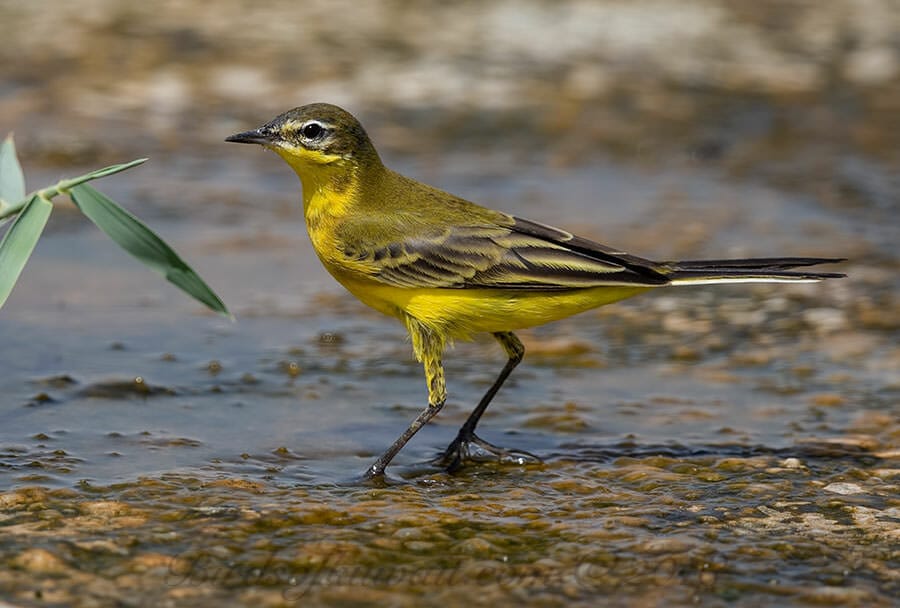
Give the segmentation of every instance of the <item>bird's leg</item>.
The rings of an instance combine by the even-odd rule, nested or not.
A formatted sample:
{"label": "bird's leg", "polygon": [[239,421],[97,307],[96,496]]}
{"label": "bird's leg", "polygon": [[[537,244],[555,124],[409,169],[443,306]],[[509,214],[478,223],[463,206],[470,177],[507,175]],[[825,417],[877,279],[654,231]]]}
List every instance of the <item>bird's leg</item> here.
{"label": "bird's leg", "polygon": [[430,421],[443,407],[446,397],[446,388],[442,357],[445,342],[439,335],[413,318],[409,317],[405,321],[411,337],[415,355],[423,364],[428,390],[428,406],[412,422],[409,426],[377,460],[368,468],[364,475],[366,479],[383,477],[385,469],[396,455],[416,433],[419,429]]}
{"label": "bird's leg", "polygon": [[484,461],[491,460],[516,463],[540,462],[539,458],[527,452],[500,448],[489,443],[475,435],[475,429],[481,417],[491,401],[511,372],[523,360],[525,349],[520,340],[511,332],[498,332],[493,335],[507,353],[508,360],[497,378],[460,429],[457,436],[435,463],[452,471],[456,469],[466,460]]}

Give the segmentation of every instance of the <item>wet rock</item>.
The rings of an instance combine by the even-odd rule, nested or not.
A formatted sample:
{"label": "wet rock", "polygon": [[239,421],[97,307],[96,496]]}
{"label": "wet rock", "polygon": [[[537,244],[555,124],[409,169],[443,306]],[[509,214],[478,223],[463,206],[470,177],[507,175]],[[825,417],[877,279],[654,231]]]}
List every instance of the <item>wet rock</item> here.
{"label": "wet rock", "polygon": [[481,538],[474,537],[465,540],[457,544],[455,548],[458,551],[463,554],[470,555],[482,555],[497,554],[497,549],[491,543]]}
{"label": "wet rock", "polygon": [[826,485],[823,489],[828,492],[843,495],[849,495],[860,494],[864,492],[863,488],[857,484],[844,482],[837,482]]}
{"label": "wet rock", "polygon": [[63,389],[79,384],[72,376],[66,374],[37,379],[34,383],[56,389]]}
{"label": "wet rock", "polygon": [[79,505],[80,510],[85,514],[100,517],[117,517],[131,513],[131,507],[124,503],[116,501],[96,501],[94,502],[84,502]]}
{"label": "wet rock", "polygon": [[671,538],[650,540],[635,547],[636,552],[654,555],[676,553],[683,553],[691,550],[696,547],[697,543],[694,539],[678,538]]}
{"label": "wet rock", "polygon": [[122,399],[132,397],[172,396],[176,394],[175,390],[169,387],[148,384],[143,377],[138,376],[131,380],[115,380],[92,383],[79,391],[79,395],[86,398],[109,399]]}
{"label": "wet rock", "polygon": [[46,549],[38,548],[32,548],[24,551],[14,558],[12,562],[14,566],[21,568],[33,574],[63,574],[70,571],[70,567],[61,559]]}
{"label": "wet rock", "polygon": [[821,586],[808,589],[803,589],[800,594],[804,600],[814,604],[828,606],[863,606],[870,605],[872,598],[871,593],[864,589],[830,586]]}
{"label": "wet rock", "polygon": [[783,460],[780,464],[781,467],[788,469],[800,469],[805,468],[804,464],[797,458],[791,457]]}
{"label": "wet rock", "polygon": [[107,554],[121,557],[129,554],[128,548],[109,539],[93,539],[95,540],[75,541],[72,545],[83,551],[99,554]]}

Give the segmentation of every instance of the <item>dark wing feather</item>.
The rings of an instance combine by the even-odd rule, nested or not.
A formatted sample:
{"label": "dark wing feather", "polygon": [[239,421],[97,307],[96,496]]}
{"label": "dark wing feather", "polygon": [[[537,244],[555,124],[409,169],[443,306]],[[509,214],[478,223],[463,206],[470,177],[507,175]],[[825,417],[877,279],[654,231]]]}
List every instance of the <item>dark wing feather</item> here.
{"label": "dark wing feather", "polygon": [[656,270],[657,264],[603,246],[548,226],[506,215],[508,225],[499,224],[460,226],[446,229],[365,251],[354,251],[357,260],[370,264],[375,270],[374,278],[384,283],[400,287],[445,288],[494,288],[540,290],[561,290],[594,287],[605,285],[660,285],[669,282],[668,277]]}

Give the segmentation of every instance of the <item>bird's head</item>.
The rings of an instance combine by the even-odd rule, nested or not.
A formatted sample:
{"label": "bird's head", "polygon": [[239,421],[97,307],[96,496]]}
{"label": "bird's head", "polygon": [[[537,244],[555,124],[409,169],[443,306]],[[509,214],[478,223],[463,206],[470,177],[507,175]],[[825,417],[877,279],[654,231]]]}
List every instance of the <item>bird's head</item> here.
{"label": "bird's head", "polygon": [[226,138],[227,142],[259,144],[277,153],[303,178],[305,174],[321,169],[323,165],[347,164],[357,166],[380,162],[371,141],[358,120],[348,112],[332,104],[316,103],[295,108],[280,115],[256,129],[236,134]]}

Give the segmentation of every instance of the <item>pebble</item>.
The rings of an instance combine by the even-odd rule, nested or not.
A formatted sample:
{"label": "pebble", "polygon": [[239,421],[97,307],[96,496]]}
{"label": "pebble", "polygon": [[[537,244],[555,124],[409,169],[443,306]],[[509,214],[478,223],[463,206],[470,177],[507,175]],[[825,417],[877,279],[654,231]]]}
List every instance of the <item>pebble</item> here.
{"label": "pebble", "polygon": [[13,560],[13,564],[31,573],[44,574],[61,574],[68,571],[69,567],[59,558],[46,549],[38,548],[32,548],[24,551]]}
{"label": "pebble", "polygon": [[468,555],[482,555],[489,554],[495,551],[495,547],[489,542],[481,538],[473,537],[462,541],[456,545],[456,549],[461,553]]}
{"label": "pebble", "polygon": [[806,600],[816,604],[840,606],[862,606],[867,605],[866,600],[871,599],[871,595],[866,590],[848,587],[826,586],[821,586],[804,591],[803,595]]}
{"label": "pebble", "polygon": [[863,493],[863,488],[857,484],[844,482],[836,482],[827,485],[823,488],[825,491],[842,495],[850,495]]}
{"label": "pebble", "polygon": [[682,553],[693,549],[696,545],[695,541],[678,538],[657,538],[641,543],[635,550],[639,552],[654,555],[674,553]]}
{"label": "pebble", "polygon": [[103,517],[115,517],[127,514],[132,510],[127,504],[116,501],[93,501],[81,503],[79,506],[82,512],[88,515]]}
{"label": "pebble", "polygon": [[781,467],[789,469],[798,469],[805,468],[803,464],[799,459],[792,457],[784,459],[781,463]]}

